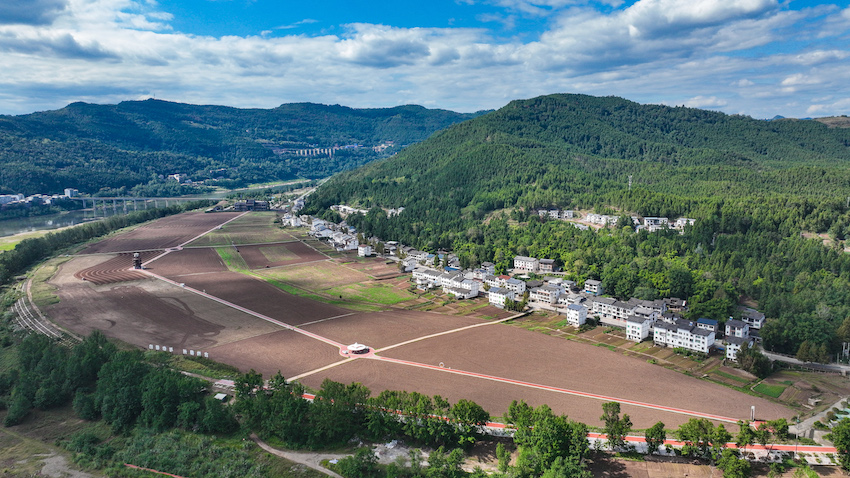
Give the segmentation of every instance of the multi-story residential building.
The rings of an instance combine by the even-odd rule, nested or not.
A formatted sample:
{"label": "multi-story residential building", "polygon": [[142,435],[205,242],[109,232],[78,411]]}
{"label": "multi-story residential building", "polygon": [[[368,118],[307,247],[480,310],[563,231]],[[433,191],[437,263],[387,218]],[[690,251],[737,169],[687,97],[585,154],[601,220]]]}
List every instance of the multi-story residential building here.
{"label": "multi-story residential building", "polygon": [[504,288],[496,287],[491,287],[488,291],[488,300],[490,304],[500,308],[504,308],[507,300],[515,300],[515,295],[513,291]]}
{"label": "multi-story residential building", "polygon": [[754,339],[747,337],[727,337],[724,339],[725,343],[725,358],[730,360],[737,361],[737,355],[740,351],[744,343],[748,344],[748,347],[753,347],[754,343]]}
{"label": "multi-story residential building", "polygon": [[549,304],[555,304],[557,301],[559,296],[565,292],[563,288],[551,285],[545,285],[531,289],[530,294],[530,299],[534,301]]}
{"label": "multi-story residential building", "polygon": [[566,315],[568,324],[575,327],[579,327],[586,323],[587,313],[587,309],[584,305],[576,304],[569,304],[566,308]]}
{"label": "multi-story residential building", "polygon": [[554,259],[540,259],[539,261],[538,268],[539,272],[544,273],[554,272]]}
{"label": "multi-story residential building", "polygon": [[681,319],[672,324],[665,321],[657,321],[653,327],[653,340],[656,345],[675,347],[680,347],[692,351],[708,354],[715,341],[715,333],[711,331],[697,327],[693,322]]}
{"label": "multi-story residential building", "polygon": [[741,320],[734,319],[730,319],[726,321],[725,328],[725,333],[726,337],[732,337],[745,338],[749,337],[749,325]]}
{"label": "multi-story residential building", "polygon": [[528,272],[537,272],[539,268],[539,263],[538,259],[530,257],[522,256],[516,256],[514,259],[514,271],[521,272],[521,271]]}
{"label": "multi-story residential building", "polygon": [[631,341],[640,342],[648,338],[654,322],[654,319],[649,317],[634,315],[630,315],[626,320],[626,338]]}
{"label": "multi-story residential building", "polygon": [[584,291],[588,294],[596,296],[600,296],[604,293],[604,289],[601,281],[591,279],[587,279],[584,284]]}
{"label": "multi-story residential building", "polygon": [[740,306],[737,312],[741,319],[740,320],[748,324],[751,329],[759,329],[763,326],[765,319],[765,314],[764,314],[752,308]]}
{"label": "multi-story residential building", "polygon": [[518,279],[510,278],[505,280],[502,286],[508,289],[513,291],[518,297],[522,296],[526,290],[526,283]]}

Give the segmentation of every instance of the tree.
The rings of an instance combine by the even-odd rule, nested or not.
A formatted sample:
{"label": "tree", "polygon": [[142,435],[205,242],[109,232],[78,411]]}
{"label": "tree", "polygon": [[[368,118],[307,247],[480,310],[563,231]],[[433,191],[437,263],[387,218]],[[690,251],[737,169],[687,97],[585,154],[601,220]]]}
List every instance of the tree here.
{"label": "tree", "polygon": [[739,428],[739,432],[736,438],[736,445],[739,449],[746,450],[746,447],[753,444],[756,438],[755,433],[753,429],[748,421],[738,421]]}
{"label": "tree", "polygon": [[682,449],[682,453],[689,456],[706,457],[713,433],[713,427],[710,421],[706,419],[699,419],[693,418],[681,425],[676,432],[680,440],[686,442]]}
{"label": "tree", "polygon": [[850,419],[844,418],[834,426],[831,433],[832,441],[836,448],[838,453],[840,464],[844,470],[850,471]]}
{"label": "tree", "polygon": [[749,461],[739,458],[732,450],[724,449],[718,461],[717,465],[723,472],[723,478],[746,478],[750,476],[751,472],[751,467]]}
{"label": "tree", "polygon": [[728,432],[723,424],[719,424],[712,433],[711,442],[712,459],[718,460],[723,450],[725,450],[728,443],[732,438],[732,434]]}
{"label": "tree", "polygon": [[379,476],[378,459],[369,447],[358,448],[354,455],[341,459],[336,465],[340,473],[347,478],[373,478]]}
{"label": "tree", "polygon": [[607,402],[602,405],[603,409],[603,414],[600,418],[605,424],[604,429],[607,436],[608,443],[612,450],[625,446],[625,437],[631,429],[632,424],[628,414],[624,414],[621,420],[619,416],[620,410],[620,404],[617,402]]}
{"label": "tree", "polygon": [[653,454],[662,446],[666,440],[666,434],[663,423],[659,421],[645,432],[645,440],[647,444],[648,454]]}

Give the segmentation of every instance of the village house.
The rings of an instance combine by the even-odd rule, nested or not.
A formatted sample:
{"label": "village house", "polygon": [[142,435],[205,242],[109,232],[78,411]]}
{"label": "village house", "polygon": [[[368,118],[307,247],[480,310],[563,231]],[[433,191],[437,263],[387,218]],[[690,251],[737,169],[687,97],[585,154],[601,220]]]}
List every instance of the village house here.
{"label": "village house", "polygon": [[514,272],[537,272],[539,268],[539,263],[538,259],[530,257],[522,256],[516,256],[514,259]]}
{"label": "village house", "polygon": [[718,323],[715,319],[699,318],[696,323],[697,327],[711,331],[716,333],[718,330]]}
{"label": "village house", "polygon": [[656,345],[674,347],[707,354],[714,345],[715,341],[715,333],[705,329],[697,327],[693,322],[679,318],[674,325],[665,321],[657,321],[653,327],[653,340]]}
{"label": "village house", "polygon": [[503,287],[513,291],[518,297],[523,295],[526,290],[526,283],[520,279],[509,278],[503,282]]}
{"label": "village house", "polygon": [[576,304],[568,304],[565,312],[568,324],[574,327],[580,327],[586,323],[587,313],[587,309],[584,305]]}
{"label": "village house", "polygon": [[361,257],[368,257],[372,255],[372,249],[370,245],[366,244],[361,244],[359,245],[358,246],[358,256]]}
{"label": "village house", "polygon": [[550,259],[539,259],[538,269],[540,273],[549,273],[554,271],[554,260]]}
{"label": "village house", "polygon": [[587,279],[584,284],[584,292],[595,296],[599,296],[604,293],[604,289],[601,281],[591,279]]}
{"label": "village house", "polygon": [[634,315],[629,315],[626,320],[626,338],[631,341],[640,342],[647,339],[654,323],[654,319],[649,317]]}
{"label": "village house", "polygon": [[761,329],[764,323],[766,315],[754,309],[748,307],[738,306],[738,313],[740,320],[748,324],[751,329]]}
{"label": "village house", "polygon": [[441,286],[440,272],[430,269],[420,267],[413,270],[413,274],[412,275],[418,289],[423,290],[427,290]]}
{"label": "village house", "polygon": [[533,301],[548,304],[555,304],[559,296],[564,293],[564,289],[560,287],[549,285],[542,285],[544,286],[537,287],[530,290],[529,298]]}
{"label": "village house", "polygon": [[749,325],[741,320],[734,319],[730,319],[726,321],[725,328],[725,333],[726,337],[733,337],[744,338],[749,337]]}
{"label": "village house", "polygon": [[737,356],[745,342],[750,348],[754,346],[754,340],[749,337],[727,337],[724,339],[725,345],[725,358],[730,360],[737,361]]}
{"label": "village house", "polygon": [[509,299],[511,300],[515,300],[515,295],[513,291],[504,288],[496,287],[491,287],[488,291],[488,300],[490,304],[500,308],[504,309],[506,301]]}

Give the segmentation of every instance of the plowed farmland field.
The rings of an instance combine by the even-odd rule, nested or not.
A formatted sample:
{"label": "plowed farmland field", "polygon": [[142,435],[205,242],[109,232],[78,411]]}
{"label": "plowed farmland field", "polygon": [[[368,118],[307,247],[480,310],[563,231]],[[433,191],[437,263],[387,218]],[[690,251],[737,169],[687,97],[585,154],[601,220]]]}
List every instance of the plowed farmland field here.
{"label": "plowed farmland field", "polygon": [[87,247],[82,254],[117,252],[132,252],[170,248],[175,247],[239,215],[239,213],[214,213],[192,212],[163,218],[137,228],[129,232],[111,237]]}

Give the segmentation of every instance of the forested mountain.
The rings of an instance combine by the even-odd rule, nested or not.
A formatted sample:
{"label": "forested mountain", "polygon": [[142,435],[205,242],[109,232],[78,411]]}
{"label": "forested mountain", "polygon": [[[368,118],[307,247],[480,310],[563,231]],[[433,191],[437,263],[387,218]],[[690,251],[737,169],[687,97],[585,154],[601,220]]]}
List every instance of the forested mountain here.
{"label": "forested mountain", "polygon": [[[429,249],[444,247],[457,251],[465,265],[491,260],[506,268],[514,254],[553,258],[576,280],[601,279],[615,296],[652,298],[674,295],[691,300],[691,315],[726,319],[740,302],[754,302],[773,319],[762,333],[768,348],[793,353],[805,342],[823,352],[838,350],[840,341],[850,341],[850,320],[839,334],[839,327],[850,315],[850,259],[837,245],[850,235],[850,129],[832,127],[819,121],[786,119],[767,121],[690,108],[638,104],[620,98],[573,95],[555,95],[513,102],[496,112],[453,126],[395,156],[340,175],[323,185],[311,198],[310,212],[323,213],[330,204],[407,208],[400,216],[388,219],[380,209],[348,219],[363,232]],[[539,220],[533,210],[542,207],[590,209],[611,214],[697,218],[697,223],[684,234],[634,232],[631,228],[583,232],[564,222]],[[833,247],[800,237],[803,231],[831,233]]]}
{"label": "forested mountain", "polygon": [[[421,141],[436,131],[477,115],[407,106],[378,109],[360,109],[304,103],[283,105],[273,109],[241,109],[219,106],[201,106],[146,99],[110,105],[74,103],[62,109],[19,116],[0,116],[0,193],[15,192],[30,193],[56,191],[72,186],[87,192],[95,192],[102,188],[130,188],[168,174],[185,174],[195,181],[220,177],[227,186],[278,179],[322,177],[364,164],[379,157],[371,148],[389,140],[396,144],[385,153],[398,151],[399,146]],[[332,159],[325,156],[302,157],[279,153],[284,149],[341,146],[359,144],[366,148],[339,150]]]}

